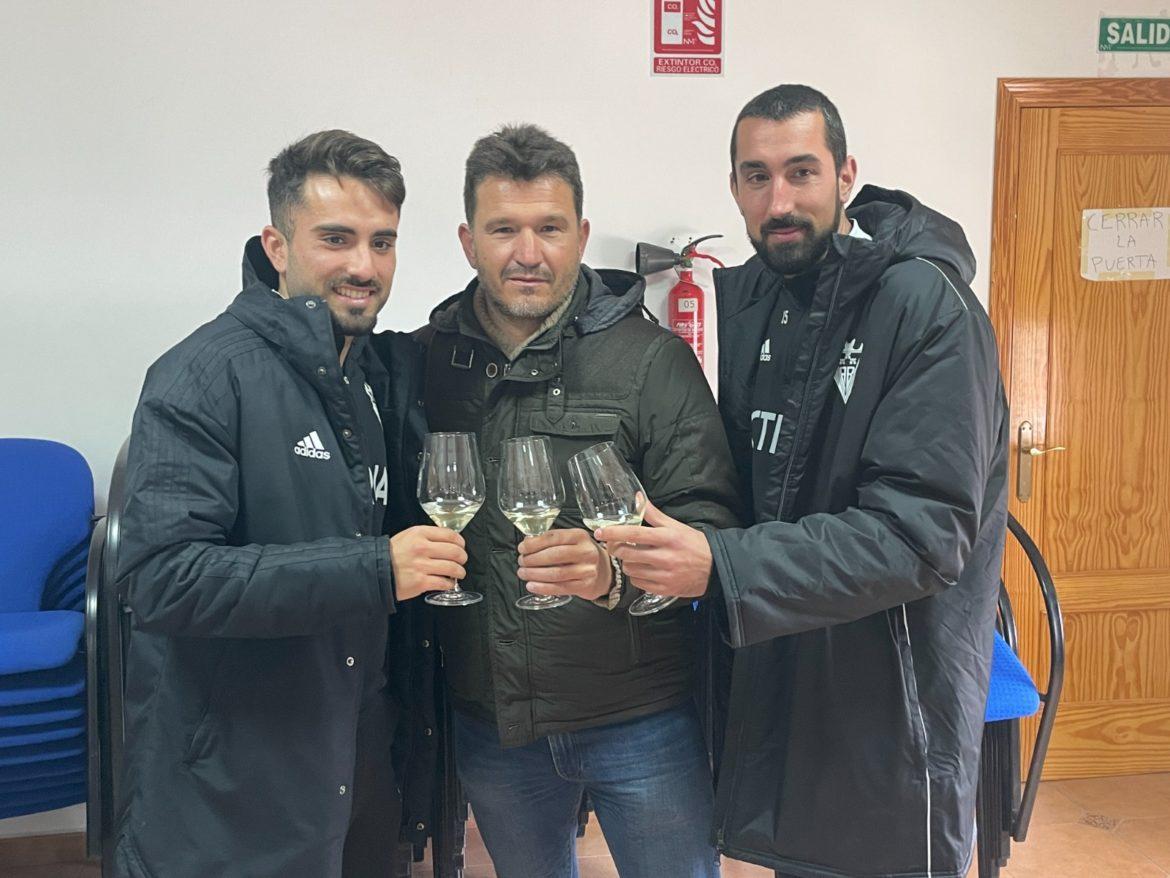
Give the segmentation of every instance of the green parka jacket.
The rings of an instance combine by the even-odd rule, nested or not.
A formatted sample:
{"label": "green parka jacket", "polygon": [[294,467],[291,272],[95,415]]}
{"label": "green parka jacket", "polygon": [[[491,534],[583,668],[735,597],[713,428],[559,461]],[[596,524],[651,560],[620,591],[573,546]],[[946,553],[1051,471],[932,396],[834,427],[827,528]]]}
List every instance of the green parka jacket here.
{"label": "green parka jacket", "polygon": [[555,528],[583,527],[565,463],[571,455],[591,445],[611,439],[636,471],[652,501],[668,514],[691,525],[734,526],[737,520],[736,477],[720,416],[696,358],[685,342],[641,315],[644,280],[629,272],[583,268],[571,304],[558,322],[527,345],[511,363],[480,328],[471,304],[476,282],[440,305],[418,337],[427,347],[425,403],[430,430],[476,432],[487,482],[487,501],[463,533],[469,554],[465,587],[485,594],[484,601],[470,607],[435,611],[449,694],[456,708],[497,725],[503,746],[520,746],[548,734],[625,721],[667,709],[691,697],[694,690],[695,613],[685,600],[655,615],[637,618],[624,611],[638,593],[631,586],[613,611],[578,598],[565,607],[539,612],[518,610],[513,602],[525,592],[517,574],[517,545],[522,537],[496,503],[501,441],[528,434],[549,435],[568,497]]}

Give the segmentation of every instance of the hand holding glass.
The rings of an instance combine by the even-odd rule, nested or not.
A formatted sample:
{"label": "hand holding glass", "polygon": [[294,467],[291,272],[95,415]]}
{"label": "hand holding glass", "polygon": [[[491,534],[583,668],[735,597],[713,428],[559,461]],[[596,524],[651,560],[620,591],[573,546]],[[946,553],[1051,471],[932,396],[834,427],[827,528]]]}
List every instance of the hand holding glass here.
{"label": "hand holding glass", "polygon": [[[564,489],[556,468],[548,438],[544,436],[527,436],[506,440],[502,444],[501,467],[498,489],[498,500],[501,511],[525,536],[537,536],[548,531],[559,514],[564,501]],[[540,610],[560,607],[572,601],[569,595],[542,596],[530,594],[517,598],[516,607],[527,610]]]}
{"label": "hand holding glass", "polygon": [[[421,506],[436,525],[460,532],[470,521],[483,504],[486,493],[475,434],[467,433],[430,433],[425,436],[423,455],[418,481],[417,494]],[[456,581],[451,591],[429,592],[424,599],[428,603],[440,606],[465,606],[482,601],[482,594],[462,590]]]}
{"label": "hand holding glass", "polygon": [[[584,522],[591,532],[603,527],[621,525],[641,525],[646,502],[646,494],[639,480],[611,441],[589,447],[570,458],[568,467]],[[636,616],[652,614],[672,604],[677,598],[666,596],[643,594],[630,605],[629,613]]]}

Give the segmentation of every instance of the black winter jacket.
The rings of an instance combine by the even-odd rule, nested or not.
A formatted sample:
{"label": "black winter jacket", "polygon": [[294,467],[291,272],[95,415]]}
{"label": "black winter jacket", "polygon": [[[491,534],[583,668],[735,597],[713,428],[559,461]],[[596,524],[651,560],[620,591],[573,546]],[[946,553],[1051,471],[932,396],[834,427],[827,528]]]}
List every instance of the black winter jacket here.
{"label": "black winter jacket", "polygon": [[[716,843],[728,854],[797,876],[964,876],[972,852],[975,792],[1006,511],[1008,424],[993,332],[985,312],[967,285],[975,264],[960,228],[903,193],[866,187],[847,212],[874,240],[835,235],[771,413],[781,416],[776,452],[783,473],[752,495],[755,526],[709,534],[735,653],[728,726],[717,801]],[[755,257],[742,267],[716,272],[720,339],[720,405],[746,493],[752,491],[753,383],[778,279]]]}
{"label": "black winter jacket", "polygon": [[[272,272],[253,242],[250,250],[263,264],[245,264],[246,287],[224,314],[197,330],[150,367],[136,412],[129,454],[118,573],[134,617],[128,663],[126,796],[116,858],[122,875],[173,878],[217,876],[339,876],[352,799],[359,712],[399,713],[390,691],[406,691],[397,667],[387,688],[387,630],[396,608],[387,539],[372,498],[371,474],[361,454],[355,405],[375,404],[387,433],[416,448],[423,427],[409,371],[389,376],[362,338],[355,340],[342,368],[327,306],[315,296],[284,300],[254,276]],[[397,529],[420,520],[413,494],[415,461],[390,452],[385,528]],[[373,397],[351,393],[344,380],[365,378]],[[402,337],[402,363],[409,363],[413,342]],[[398,827],[388,827],[387,843],[394,844]]]}
{"label": "black winter jacket", "polygon": [[632,273],[585,268],[563,320],[528,345],[511,364],[483,333],[471,312],[475,283],[437,308],[422,335],[428,342],[426,409],[431,430],[477,432],[487,481],[487,501],[463,533],[469,552],[467,587],[486,595],[479,605],[435,612],[448,690],[456,707],[497,725],[503,746],[522,745],[549,734],[634,719],[675,706],[694,694],[695,615],[685,600],[657,614],[634,618],[624,610],[638,594],[632,586],[614,611],[578,598],[558,609],[534,613],[515,608],[514,600],[525,592],[517,574],[517,545],[522,537],[496,505],[501,440],[535,433],[549,436],[566,490],[566,500],[555,527],[583,527],[565,463],[574,452],[611,439],[639,476],[651,499],[668,514],[688,523],[725,527],[738,523],[734,470],[718,411],[695,356],[683,341],[641,316],[643,280]]}

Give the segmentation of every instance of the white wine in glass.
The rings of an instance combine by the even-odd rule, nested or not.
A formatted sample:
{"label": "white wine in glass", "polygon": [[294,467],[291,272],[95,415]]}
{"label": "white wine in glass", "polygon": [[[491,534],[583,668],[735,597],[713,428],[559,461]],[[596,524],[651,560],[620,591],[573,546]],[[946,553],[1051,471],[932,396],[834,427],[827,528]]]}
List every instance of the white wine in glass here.
{"label": "white wine in glass", "polygon": [[[592,530],[604,527],[622,525],[641,525],[645,511],[646,494],[639,480],[612,442],[604,442],[581,451],[569,459],[568,467],[584,523]],[[639,616],[655,613],[675,602],[675,597],[643,594],[630,605],[629,614]]]}
{"label": "white wine in glass", "polygon": [[527,536],[537,536],[548,531],[560,513],[560,508],[544,508],[539,506],[532,508],[514,508],[505,512],[505,517],[522,533]]}
{"label": "white wine in glass", "polygon": [[[417,496],[423,509],[436,525],[460,532],[467,525],[482,506],[486,493],[475,434],[467,433],[430,433],[425,436],[423,455],[418,481]],[[482,595],[476,592],[464,591],[456,581],[452,590],[426,593],[425,602],[439,606],[465,606],[482,601]]]}
{"label": "white wine in glass", "polygon": [[[525,536],[537,536],[548,531],[559,514],[564,501],[564,488],[556,469],[549,440],[544,436],[528,436],[505,440],[502,444],[501,466],[498,489],[498,500],[501,511]],[[571,597],[567,595],[544,596],[528,594],[518,598],[514,605],[523,610],[539,610],[555,608],[570,603]]]}
{"label": "white wine in glass", "polygon": [[422,504],[423,509],[436,525],[459,532],[463,530],[481,507],[483,501],[473,502],[456,500],[451,502],[437,501]]}
{"label": "white wine in glass", "polygon": [[631,512],[627,513],[600,514],[595,517],[582,518],[584,523],[592,532],[600,528],[612,526],[636,526],[642,524],[643,516],[641,512]]}

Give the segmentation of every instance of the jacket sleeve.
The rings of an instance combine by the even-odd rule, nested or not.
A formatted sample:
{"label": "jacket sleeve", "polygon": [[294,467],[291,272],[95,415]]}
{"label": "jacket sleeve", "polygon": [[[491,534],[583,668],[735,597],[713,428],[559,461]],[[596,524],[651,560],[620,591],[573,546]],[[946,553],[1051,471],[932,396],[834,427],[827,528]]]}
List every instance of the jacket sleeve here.
{"label": "jacket sleeve", "polygon": [[994,338],[982,309],[964,306],[932,319],[911,341],[897,345],[905,354],[891,365],[884,394],[873,415],[859,462],[857,504],[837,513],[808,514],[795,522],[763,522],[748,528],[708,532],[734,647],[741,647],[783,635],[849,622],[942,591],[956,583],[972,550],[983,518],[985,488],[995,460],[1004,411]]}
{"label": "jacket sleeve", "polygon": [[193,376],[162,384],[152,368],[135,415],[128,458],[117,575],[139,628],[178,636],[264,638],[302,635],[320,631],[364,614],[392,612],[393,588],[387,537],[333,538],[281,545],[229,545],[240,509],[237,492],[238,466],[234,444],[234,393],[195,392]]}
{"label": "jacket sleeve", "polygon": [[742,522],[735,470],[720,414],[701,368],[694,354],[682,339],[672,335],[652,354],[639,402],[639,426],[642,456],[642,480],[651,501],[670,516],[694,527],[707,526],[717,528],[734,527]]}

